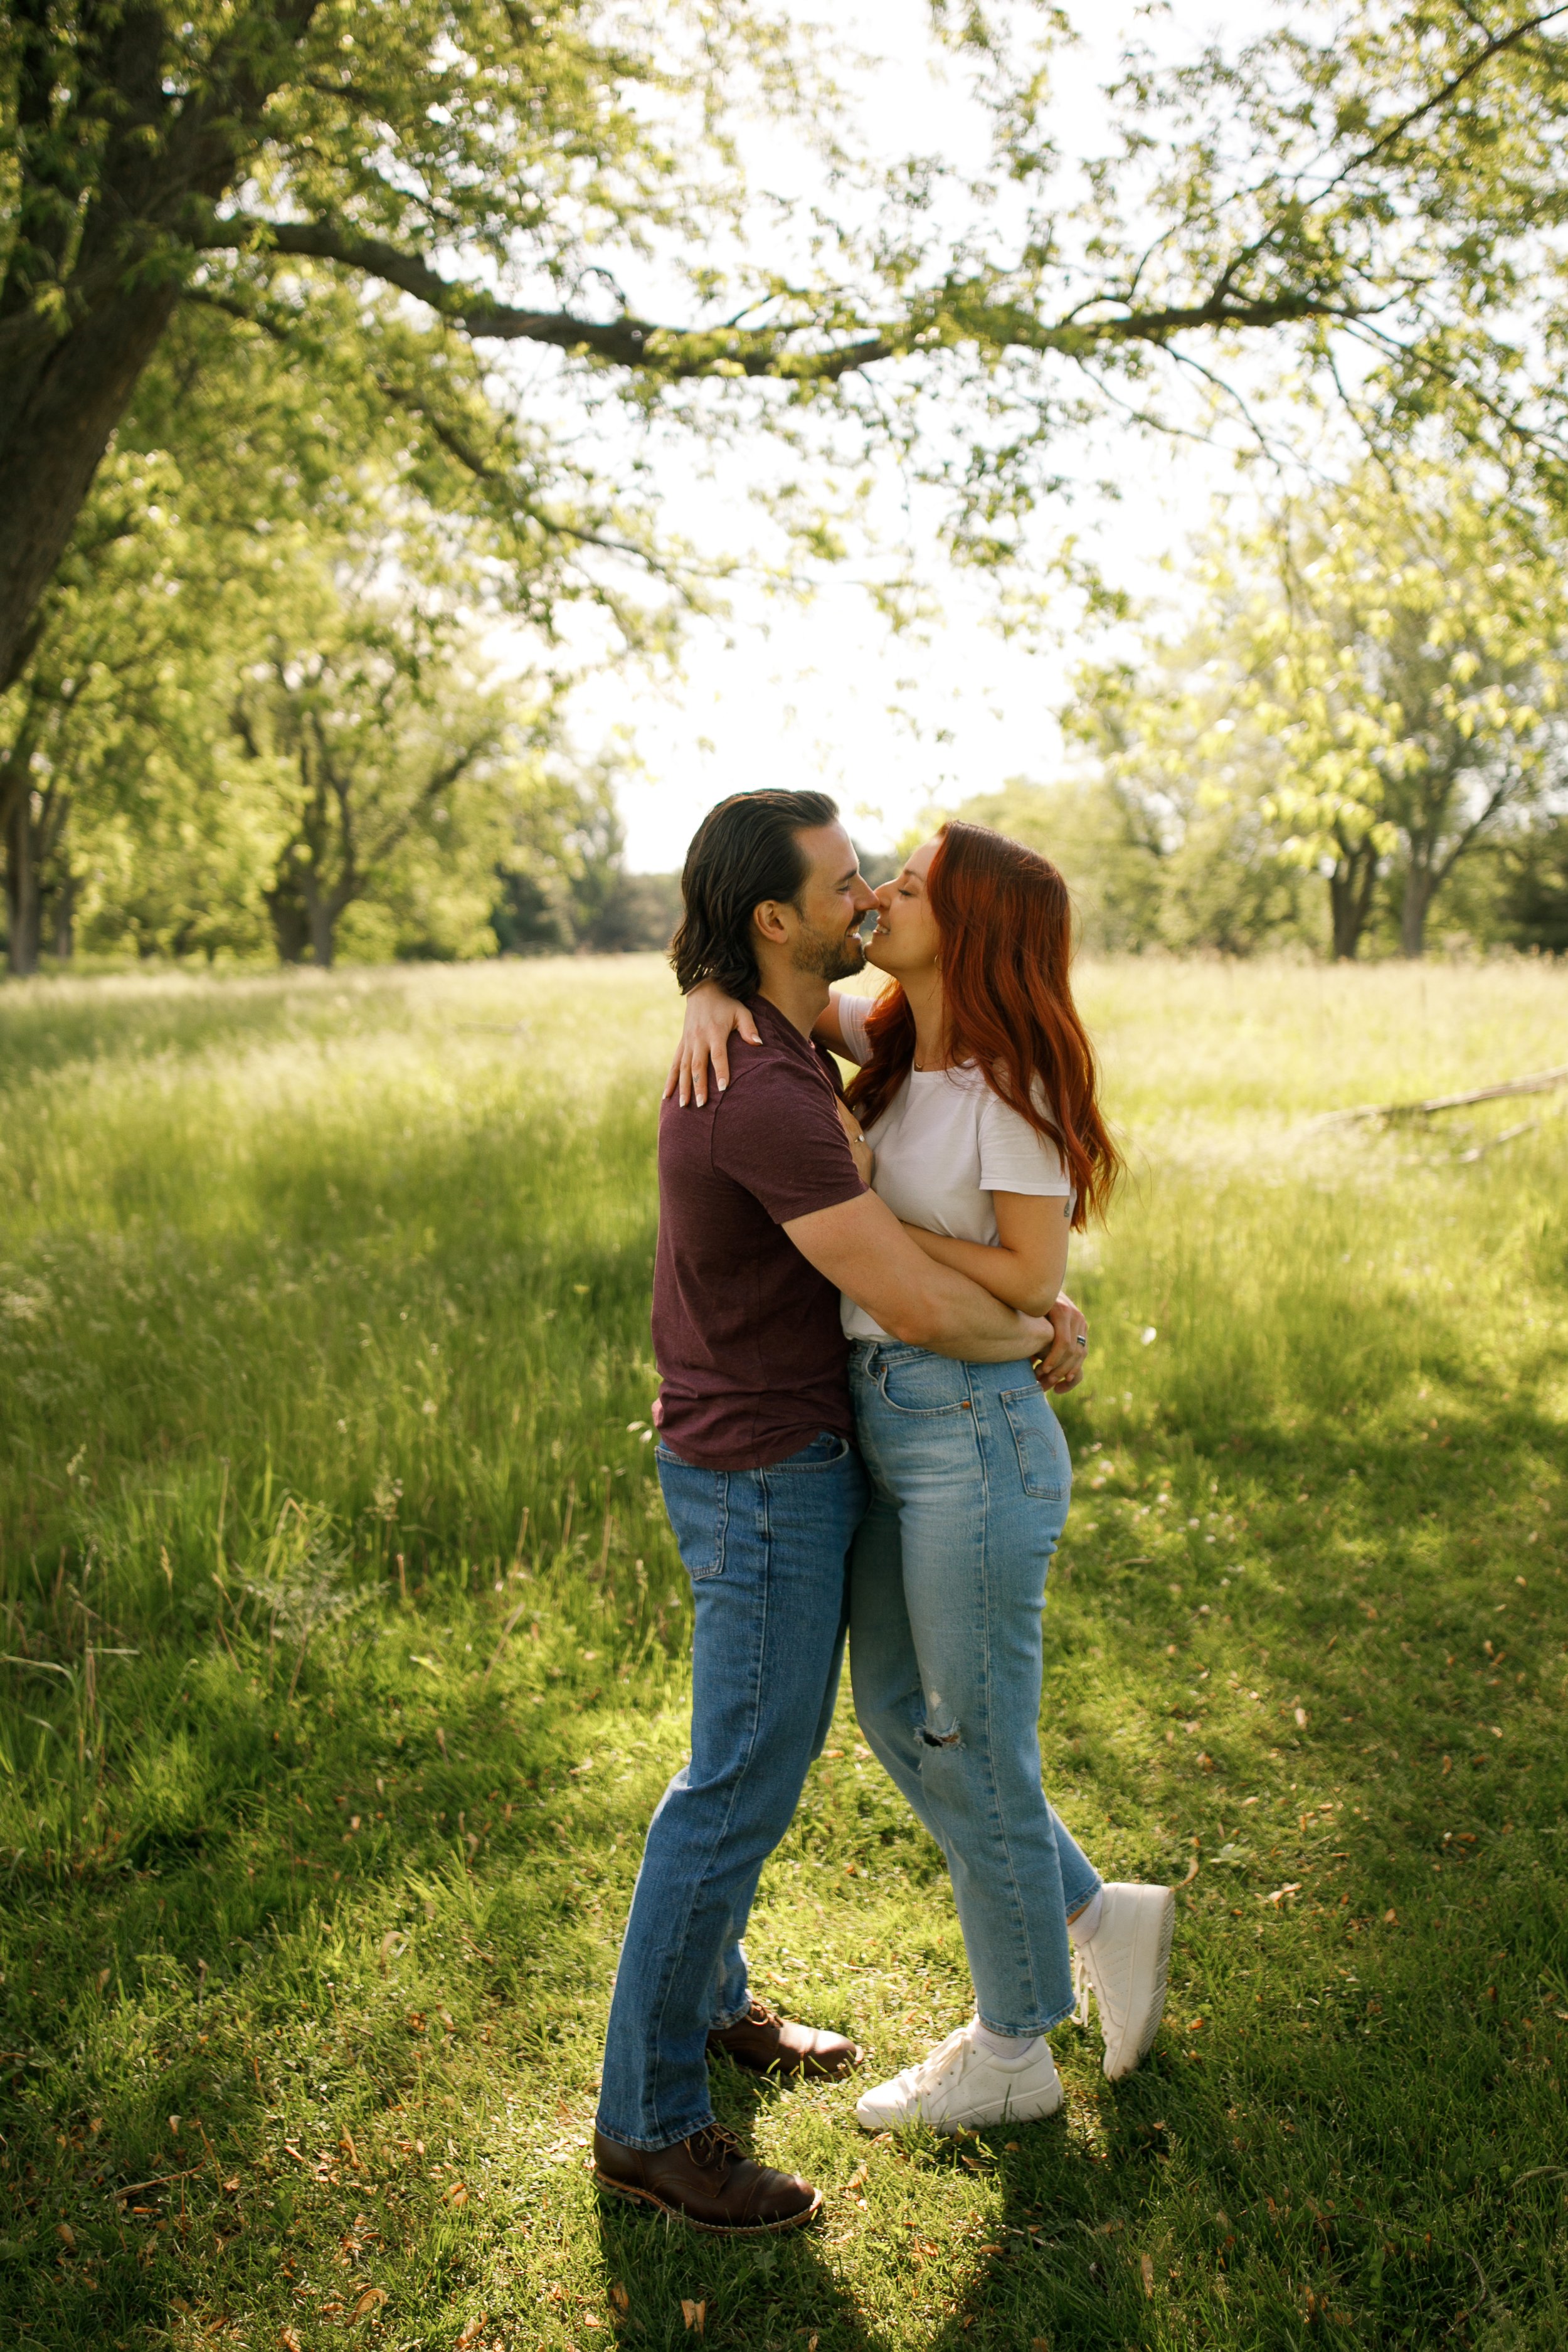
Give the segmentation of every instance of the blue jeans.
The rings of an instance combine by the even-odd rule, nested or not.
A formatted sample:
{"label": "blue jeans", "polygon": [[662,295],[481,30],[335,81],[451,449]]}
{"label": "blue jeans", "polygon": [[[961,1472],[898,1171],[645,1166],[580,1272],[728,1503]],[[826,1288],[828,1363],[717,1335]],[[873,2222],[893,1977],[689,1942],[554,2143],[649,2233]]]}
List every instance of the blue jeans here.
{"label": "blue jeans", "polygon": [[711,2123],[705,2036],[746,2016],[750,2000],[742,1938],[763,1865],[790,1826],[809,1765],[821,1748],[833,1717],[845,1636],[847,1555],[866,1503],[866,1483],[855,1450],[844,1438],[826,1433],[786,1460],[760,1470],[717,1472],[689,1465],[662,1444],[657,1450],[661,1489],[695,1598],[691,1760],[669,1783],[650,1824],[617,1971],[603,2068],[597,2127],[612,2140],[647,2150],[672,2145]]}
{"label": "blue jeans", "polygon": [[946,1857],[983,2024],[1002,2035],[1034,2036],[1061,2021],[1074,2007],[1066,1919],[1094,1896],[1100,1879],[1043,1794],[1038,1740],[1046,1576],[1070,1505],[1071,1464],[1063,1434],[1026,1362],[989,1365],[954,1361],[902,1343],[860,1341],[851,1350],[851,1387],[872,1497],[853,1548],[850,1580],[850,1653],[855,1708],[868,1741]]}

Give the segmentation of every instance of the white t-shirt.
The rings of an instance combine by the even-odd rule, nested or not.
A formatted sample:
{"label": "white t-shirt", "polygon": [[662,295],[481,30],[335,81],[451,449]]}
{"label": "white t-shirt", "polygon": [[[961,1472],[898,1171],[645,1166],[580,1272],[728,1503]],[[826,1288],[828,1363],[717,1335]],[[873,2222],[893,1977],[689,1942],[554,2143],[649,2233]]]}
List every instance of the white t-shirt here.
{"label": "white t-shirt", "polygon": [[[1058,1150],[996,1096],[973,1064],[932,1071],[911,1069],[888,1108],[866,1134],[877,1155],[872,1187],[900,1219],[933,1232],[990,1246],[1000,1243],[993,1197],[995,1191],[1071,1199],[1073,1189]],[[872,1000],[838,993],[837,1000],[847,1057],[863,1064],[869,1058],[868,1018]],[[889,1337],[863,1307],[841,1294],[842,1328],[849,1338],[872,1339]]]}

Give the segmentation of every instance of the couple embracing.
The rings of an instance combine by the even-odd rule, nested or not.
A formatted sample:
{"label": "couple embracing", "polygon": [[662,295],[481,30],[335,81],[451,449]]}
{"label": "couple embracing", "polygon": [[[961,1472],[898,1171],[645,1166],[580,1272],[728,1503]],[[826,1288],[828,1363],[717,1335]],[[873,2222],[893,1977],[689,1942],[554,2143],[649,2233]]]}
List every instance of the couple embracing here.
{"label": "couple embracing", "polygon": [[[713,2120],[706,2068],[712,2053],[786,2081],[846,2075],[861,2054],[848,2040],[779,2018],[749,1993],[742,1939],[763,1865],[784,1834],[831,1722],[847,1633],[856,1711],[867,1741],[945,1855],[974,1988],[975,2015],[920,2063],[862,2095],[856,2115],[872,2131],[921,2122],[939,2131],[1048,2116],[1063,2099],[1047,2033],[1093,1991],[1110,2077],[1130,2073],[1152,2044],[1163,2011],[1174,1904],[1167,1887],[1105,1884],[1043,1794],[1037,1735],[1046,1574],[1069,1508],[1070,1458],[1047,1394],[1080,1378],[1087,1328],[1062,1291],[1069,1233],[1103,1204],[1120,1167],[1097,1105],[1095,1060],[1070,996],[1068,895],[1047,860],[981,827],[952,823],[873,893],[831,799],[813,792],[738,793],[710,813],[689,850],[673,961],[689,1011],[661,1118],[653,1331],[659,1374],[658,1475],[695,1601],[691,1752],[651,1822],[614,1988],[594,2149],[600,2187],[723,2234],[784,2231],[813,2218],[820,2192],[750,2158]],[[869,960],[892,983],[875,1002],[832,991]],[[846,1101],[834,1055],[859,1066]]]}

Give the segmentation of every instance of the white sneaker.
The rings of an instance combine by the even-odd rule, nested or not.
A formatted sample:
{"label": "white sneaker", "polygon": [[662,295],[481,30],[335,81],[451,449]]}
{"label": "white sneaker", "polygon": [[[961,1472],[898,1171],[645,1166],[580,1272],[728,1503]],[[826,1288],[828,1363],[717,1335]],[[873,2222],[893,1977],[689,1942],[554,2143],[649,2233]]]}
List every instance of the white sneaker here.
{"label": "white sneaker", "polygon": [[973,2021],[951,2034],[926,2059],[865,2094],[857,2105],[857,2118],[865,2128],[877,2131],[923,2122],[941,2133],[1009,2122],[1026,2122],[1047,2116],[1058,2109],[1064,2097],[1048,2042],[1042,2035],[1030,2045],[1027,2055],[1016,2063],[1001,2060],[974,2039]]}
{"label": "white sneaker", "polygon": [[1074,1946],[1074,1976],[1079,1997],[1076,2014],[1081,2024],[1089,2025],[1089,1994],[1092,1990],[1104,2039],[1103,2074],[1111,2080],[1129,2074],[1147,2053],[1157,2033],[1164,2007],[1174,1918],[1173,1889],[1134,1883],[1105,1884],[1100,1917],[1093,1937]]}

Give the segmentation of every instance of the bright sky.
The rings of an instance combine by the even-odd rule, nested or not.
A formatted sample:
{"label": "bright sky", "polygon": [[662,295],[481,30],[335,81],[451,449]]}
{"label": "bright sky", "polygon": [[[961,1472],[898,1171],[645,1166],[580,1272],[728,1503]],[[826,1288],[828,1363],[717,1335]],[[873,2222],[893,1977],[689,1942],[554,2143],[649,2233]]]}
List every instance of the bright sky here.
{"label": "bright sky", "polygon": [[[620,668],[595,679],[578,697],[576,729],[585,751],[619,728],[633,740],[642,769],[621,797],[634,870],[672,869],[703,812],[728,791],[771,784],[825,788],[837,796],[865,847],[887,845],[933,803],[951,803],[1017,775],[1048,779],[1062,755],[1053,713],[1084,640],[1042,654],[1007,644],[987,622],[987,592],[945,570],[918,510],[910,528],[899,483],[888,470],[876,499],[890,536],[907,532],[942,613],[919,637],[892,637],[847,565],[801,607],[744,583],[731,591],[730,621],[693,625],[679,680]],[[1085,468],[1125,482],[1121,503],[1075,502],[1071,524],[1109,576],[1141,593],[1160,593],[1159,560],[1204,521],[1214,490],[1236,478],[1223,455],[1147,439],[1128,429],[1110,431],[1084,455]],[[863,131],[881,153],[952,150],[963,134],[963,108],[930,70],[922,0],[859,0],[833,13],[841,38],[882,60],[859,84]],[[1132,32],[1190,57],[1212,33],[1226,43],[1261,29],[1258,5],[1211,0],[1161,23],[1131,0],[1107,0],[1082,50],[1057,68],[1055,116],[1064,147],[1092,151],[1105,117],[1098,85]],[[691,457],[673,450],[658,462],[670,516],[700,547],[738,552],[759,542],[759,524],[745,498],[773,454],[729,458],[721,481],[703,481]],[[810,165],[771,148],[751,165],[757,179],[810,199]]]}

